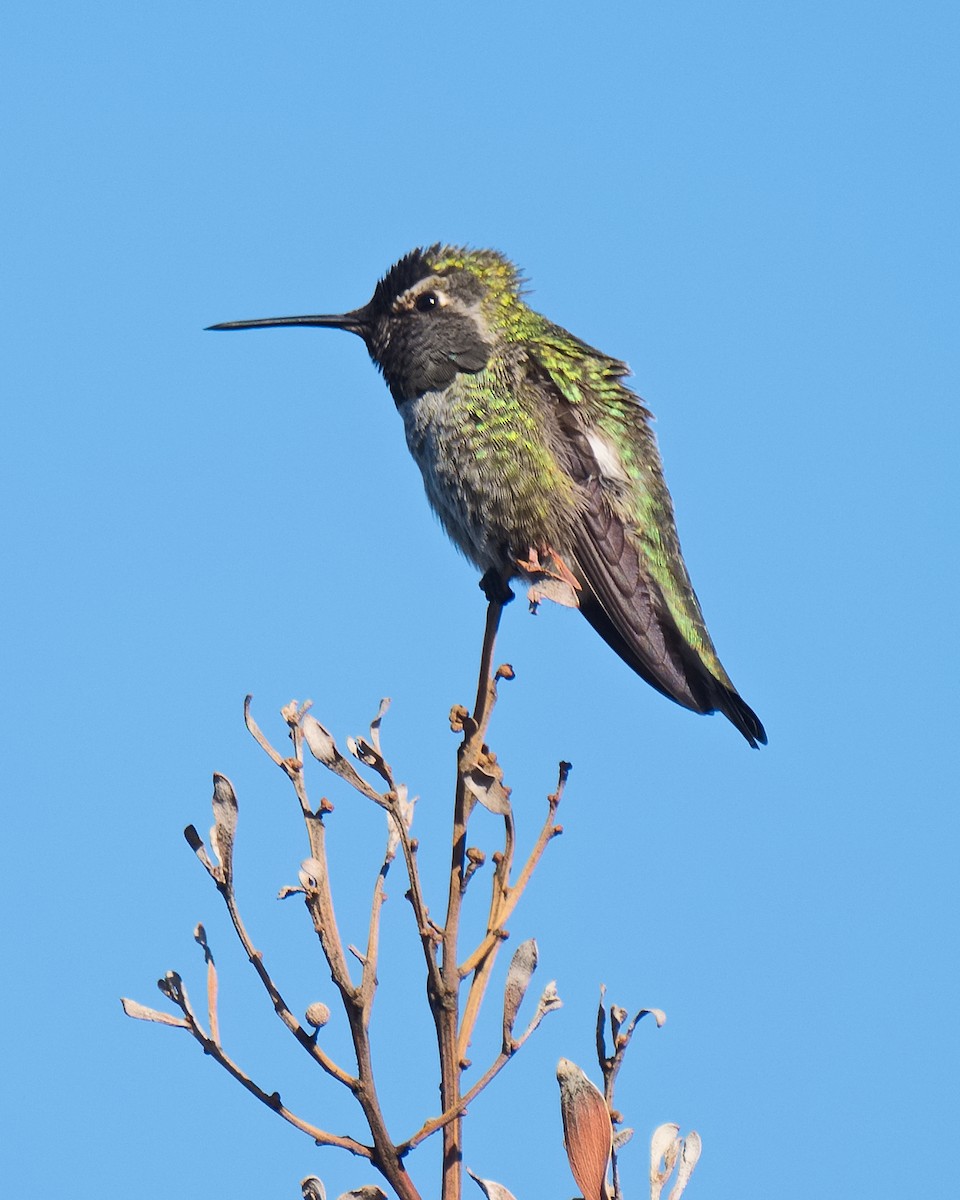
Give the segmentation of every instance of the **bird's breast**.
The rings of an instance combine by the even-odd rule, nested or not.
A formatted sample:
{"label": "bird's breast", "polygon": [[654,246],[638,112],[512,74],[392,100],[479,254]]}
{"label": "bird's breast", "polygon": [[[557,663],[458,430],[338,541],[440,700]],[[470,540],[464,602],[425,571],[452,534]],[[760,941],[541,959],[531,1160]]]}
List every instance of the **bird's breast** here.
{"label": "bird's breast", "polygon": [[542,440],[535,422],[512,401],[453,389],[427,393],[400,405],[408,447],[421,471],[427,496],[449,536],[467,557],[481,569],[505,567],[536,545],[559,545],[560,530],[567,525],[572,504],[570,485]]}

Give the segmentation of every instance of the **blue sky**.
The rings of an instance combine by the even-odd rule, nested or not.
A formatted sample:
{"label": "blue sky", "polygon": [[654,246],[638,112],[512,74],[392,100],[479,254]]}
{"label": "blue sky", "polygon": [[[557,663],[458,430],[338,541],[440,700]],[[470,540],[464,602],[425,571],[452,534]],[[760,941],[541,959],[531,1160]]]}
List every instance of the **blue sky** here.
{"label": "blue sky", "polygon": [[[222,1022],[230,1051],[307,1117],[339,1131],[361,1129],[343,1098],[311,1071],[260,997],[211,886],[180,837],[186,823],[208,828],[211,771],[228,773],[241,797],[240,888],[254,937],[299,1005],[333,998],[301,907],[272,899],[306,854],[291,795],[242,728],[243,695],[278,740],[280,705],[305,696],[339,738],[363,731],[383,694],[393,698],[384,745],[420,803],[416,822],[431,887],[441,874],[455,743],[444,722],[450,704],[471,698],[483,615],[476,579],[431,518],[391,400],[357,339],[327,332],[203,333],[213,321],[355,307],[406,249],[439,240],[500,248],[525,269],[537,309],[633,366],[635,386],[654,411],[688,564],[724,663],[769,730],[770,747],[753,754],[725,721],[688,715],[639,682],[572,612],[507,610],[499,652],[517,668],[491,731],[529,845],[561,757],[574,762],[557,840],[510,928],[514,942],[537,936],[543,982],[554,977],[565,1003],[469,1114],[466,1163],[524,1198],[569,1194],[553,1071],[561,1055],[589,1070],[597,986],[623,1006],[665,1008],[666,1027],[640,1030],[620,1082],[619,1104],[639,1137],[622,1164],[630,1196],[643,1196],[648,1132],[668,1119],[701,1132],[705,1152],[689,1197],[892,1195],[948,1185],[928,1178],[930,1143],[956,1124],[956,466],[956,7],[952,5],[695,3],[563,5],[129,5],[6,5],[2,40],[4,281],[3,592],[4,1175],[11,1195],[123,1196],[297,1195],[300,1176],[320,1173],[331,1195],[372,1179],[360,1162],[315,1147],[260,1108],[178,1032],[125,1021],[117,996],[159,1003],[153,981],[170,967],[203,990],[192,926],[204,920],[221,968]],[[394,877],[378,1015],[385,1101],[401,1135],[435,1109],[434,1077],[412,926]],[[336,883],[349,939],[358,942],[382,833],[379,818],[316,773],[310,787],[337,803]],[[473,1042],[478,1065],[496,1053],[496,1012]],[[409,1167],[429,1195],[437,1162],[425,1146]],[[475,836],[493,850],[491,822]]]}

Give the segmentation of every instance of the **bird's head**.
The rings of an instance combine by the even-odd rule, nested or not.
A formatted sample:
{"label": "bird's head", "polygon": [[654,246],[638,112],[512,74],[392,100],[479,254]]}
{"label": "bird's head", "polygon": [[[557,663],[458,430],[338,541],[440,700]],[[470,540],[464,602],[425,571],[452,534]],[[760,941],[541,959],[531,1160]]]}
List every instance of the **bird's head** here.
{"label": "bird's head", "polygon": [[347,330],[362,337],[374,362],[378,365],[397,403],[449,386],[460,372],[476,373],[487,367],[497,341],[522,305],[519,276],[513,264],[495,251],[436,246],[414,250],[395,263],[377,285],[371,300],[361,308],[335,315],[311,315],[225,323],[209,327],[216,330],[290,326],[330,327]]}

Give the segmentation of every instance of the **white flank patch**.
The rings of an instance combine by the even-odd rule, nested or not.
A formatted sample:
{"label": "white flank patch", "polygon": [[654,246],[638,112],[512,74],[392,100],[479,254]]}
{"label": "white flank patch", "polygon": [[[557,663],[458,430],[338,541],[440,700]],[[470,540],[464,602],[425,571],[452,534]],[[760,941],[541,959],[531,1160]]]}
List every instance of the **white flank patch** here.
{"label": "white flank patch", "polygon": [[595,431],[589,431],[586,436],[602,476],[622,482],[628,482],[628,477],[623,467],[620,457],[612,443]]}

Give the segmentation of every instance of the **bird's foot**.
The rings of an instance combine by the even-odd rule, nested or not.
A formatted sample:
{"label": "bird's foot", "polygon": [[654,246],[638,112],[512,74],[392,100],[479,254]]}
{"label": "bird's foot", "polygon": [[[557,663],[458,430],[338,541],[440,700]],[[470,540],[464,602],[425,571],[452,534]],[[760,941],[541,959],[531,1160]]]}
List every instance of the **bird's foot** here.
{"label": "bird's foot", "polygon": [[479,586],[489,603],[498,603],[502,606],[507,604],[514,598],[514,594],[507,581],[501,573],[494,568],[489,568],[479,582]]}
{"label": "bird's foot", "polygon": [[558,553],[547,545],[541,550],[535,547],[529,547],[527,560],[516,559],[516,565],[525,574],[539,580],[554,580],[565,584],[576,592],[581,590],[580,583]]}
{"label": "bird's foot", "polygon": [[578,608],[581,584],[557,552],[548,546],[541,549],[530,546],[526,560],[516,559],[516,564],[531,585],[528,592],[531,613],[536,613],[539,603],[545,598],[566,607]]}

